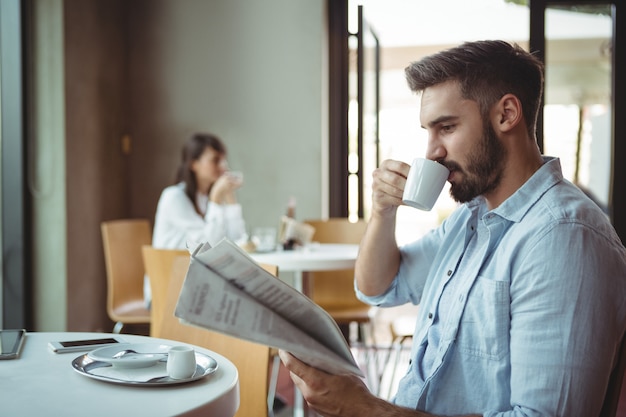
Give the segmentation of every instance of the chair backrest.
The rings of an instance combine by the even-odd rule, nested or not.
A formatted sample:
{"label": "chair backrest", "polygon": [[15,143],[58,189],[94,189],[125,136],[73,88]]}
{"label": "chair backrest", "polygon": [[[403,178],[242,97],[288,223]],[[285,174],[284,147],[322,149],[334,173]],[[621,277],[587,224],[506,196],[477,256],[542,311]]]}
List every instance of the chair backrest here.
{"label": "chair backrest", "polygon": [[[172,273],[167,293],[164,314],[162,319],[160,337],[189,343],[210,349],[224,356],[234,363],[239,372],[240,398],[240,407],[235,417],[247,417],[252,416],[267,417],[268,413],[267,399],[269,386],[270,348],[264,345],[256,344],[201,328],[181,324],[174,314],[176,305],[189,264],[189,260],[180,256],[175,258],[171,269]],[[261,265],[272,274],[277,275],[277,268],[273,266]]]}
{"label": "chair backrest", "polygon": [[175,258],[182,257],[188,264],[190,256],[188,250],[170,249],[163,249],[155,248],[150,245],[144,245],[142,248],[143,261],[146,273],[148,275],[151,289],[151,307],[150,312],[151,316],[150,325],[150,335],[154,337],[161,337],[160,335],[162,318],[165,310],[167,293]]}
{"label": "chair backrest", "polygon": [[142,258],[142,246],[151,243],[152,233],[150,223],[147,219],[125,219],[102,222],[101,228],[107,277],[107,310],[109,317],[115,321],[125,321],[120,315],[119,307],[126,305],[143,305],[144,266]]}
{"label": "chair backrest", "polygon": [[618,355],[617,362],[610,376],[610,377],[601,412],[599,417],[615,417],[617,412],[618,406],[620,399],[621,390],[626,368],[626,335],[624,335],[621,342]]}
{"label": "chair backrest", "polygon": [[[328,310],[332,309],[355,308],[365,307],[365,304],[358,300],[355,295],[353,282],[354,274],[354,269],[347,270],[316,272],[308,272],[312,278],[310,288],[312,299],[323,308]],[[305,220],[305,223],[312,225],[315,229],[313,240],[322,243],[338,243],[359,244],[366,228],[367,224],[363,219],[353,223],[346,218],[331,218],[327,220]]]}

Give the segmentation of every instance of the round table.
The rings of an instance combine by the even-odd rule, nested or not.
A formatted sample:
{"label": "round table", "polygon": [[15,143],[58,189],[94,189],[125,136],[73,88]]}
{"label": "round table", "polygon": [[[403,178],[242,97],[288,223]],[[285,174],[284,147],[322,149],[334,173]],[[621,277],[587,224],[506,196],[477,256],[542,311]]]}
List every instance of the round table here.
{"label": "round table", "polygon": [[204,348],[193,346],[197,351],[209,355],[218,362],[217,372],[190,383],[153,387],[120,385],[93,379],[79,373],[72,368],[71,361],[86,352],[54,353],[46,345],[51,341],[91,339],[116,336],[130,343],[156,343],[174,345],[185,345],[185,343],[136,335],[114,335],[102,333],[54,332],[32,332],[27,334],[21,355],[16,359],[0,361],[0,390],[2,397],[0,404],[0,414],[4,416],[30,416],[57,415],[67,417],[89,417],[132,416],[216,416],[233,417],[239,406],[239,390],[237,369],[227,358]]}

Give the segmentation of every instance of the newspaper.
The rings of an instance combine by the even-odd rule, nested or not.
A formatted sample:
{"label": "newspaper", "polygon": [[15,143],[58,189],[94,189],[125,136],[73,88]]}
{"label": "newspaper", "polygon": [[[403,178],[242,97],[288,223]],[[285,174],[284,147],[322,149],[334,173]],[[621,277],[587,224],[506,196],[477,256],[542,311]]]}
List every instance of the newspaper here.
{"label": "newspaper", "polygon": [[200,245],[192,254],[187,274],[176,306],[175,315],[183,323],[201,327],[239,338],[287,351],[309,365],[333,374],[351,373],[359,376],[363,376],[340,329],[329,314],[307,297],[263,269],[249,255],[230,240],[224,239],[213,247],[207,244]]}

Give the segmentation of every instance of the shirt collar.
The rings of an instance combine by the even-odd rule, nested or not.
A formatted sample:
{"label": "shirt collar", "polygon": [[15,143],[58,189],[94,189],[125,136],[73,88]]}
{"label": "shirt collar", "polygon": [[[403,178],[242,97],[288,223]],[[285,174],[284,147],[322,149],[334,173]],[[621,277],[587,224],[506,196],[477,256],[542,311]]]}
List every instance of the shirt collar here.
{"label": "shirt collar", "polygon": [[[542,197],[545,192],[556,184],[562,181],[563,177],[559,158],[546,156],[543,156],[543,164],[519,189],[496,208],[490,212],[513,222],[519,222],[533,205]],[[473,211],[478,207],[484,205],[486,200],[480,196],[466,204],[468,208]]]}

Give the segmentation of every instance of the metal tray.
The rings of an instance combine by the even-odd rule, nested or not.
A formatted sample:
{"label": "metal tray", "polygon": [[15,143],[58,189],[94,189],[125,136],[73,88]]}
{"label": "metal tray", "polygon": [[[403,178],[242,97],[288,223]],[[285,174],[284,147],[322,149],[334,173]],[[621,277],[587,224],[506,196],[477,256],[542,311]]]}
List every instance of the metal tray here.
{"label": "metal tray", "polygon": [[94,379],[116,384],[136,386],[155,387],[187,383],[201,379],[213,373],[217,370],[218,366],[217,362],[211,357],[202,353],[195,352],[197,366],[196,371],[192,377],[185,379],[173,379],[167,376],[166,363],[162,360],[152,367],[137,369],[119,368],[115,367],[109,362],[94,360],[86,354],[80,356],[74,359],[71,364],[74,370],[80,374]]}

